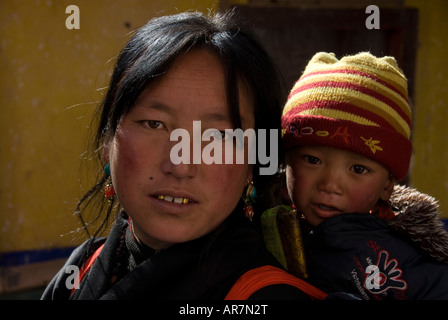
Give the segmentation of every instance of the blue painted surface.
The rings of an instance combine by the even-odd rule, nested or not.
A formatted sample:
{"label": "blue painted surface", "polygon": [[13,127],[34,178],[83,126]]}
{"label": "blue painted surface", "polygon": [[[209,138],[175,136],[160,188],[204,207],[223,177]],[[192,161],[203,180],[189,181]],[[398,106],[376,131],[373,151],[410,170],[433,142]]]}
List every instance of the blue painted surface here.
{"label": "blue painted surface", "polygon": [[5,267],[9,267],[46,261],[63,258],[67,258],[76,247],[66,247],[64,248],[57,248],[36,250],[22,251],[11,252],[5,253],[0,253],[0,266]]}

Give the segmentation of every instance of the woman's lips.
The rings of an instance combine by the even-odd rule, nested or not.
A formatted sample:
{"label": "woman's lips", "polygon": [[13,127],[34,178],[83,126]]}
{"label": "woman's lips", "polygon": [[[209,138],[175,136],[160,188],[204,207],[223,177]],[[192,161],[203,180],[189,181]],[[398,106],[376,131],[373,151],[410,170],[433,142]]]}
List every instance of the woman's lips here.
{"label": "woman's lips", "polygon": [[178,190],[162,189],[154,192],[154,193],[150,196],[159,200],[163,200],[164,202],[177,204],[184,205],[196,203],[198,202],[196,199],[191,193],[184,191]]}
{"label": "woman's lips", "polygon": [[172,202],[180,204],[187,204],[191,202],[192,201],[188,198],[182,197],[175,197],[167,195],[158,195],[157,197],[159,200],[163,200],[168,202]]}
{"label": "woman's lips", "polygon": [[157,191],[156,193],[152,194],[148,197],[150,202],[151,206],[155,209],[160,213],[171,215],[186,215],[195,212],[199,203],[188,194],[183,192],[169,192]]}

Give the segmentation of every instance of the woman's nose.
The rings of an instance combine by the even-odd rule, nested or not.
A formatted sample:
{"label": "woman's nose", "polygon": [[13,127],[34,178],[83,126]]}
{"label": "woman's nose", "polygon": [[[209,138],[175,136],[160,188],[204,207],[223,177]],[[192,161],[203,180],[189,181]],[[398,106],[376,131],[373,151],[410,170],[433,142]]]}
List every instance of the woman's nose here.
{"label": "woman's nose", "polygon": [[179,141],[169,141],[163,149],[162,172],[167,175],[170,175],[178,179],[191,178],[195,176],[197,172],[198,168],[197,159],[194,159],[195,155],[192,153],[197,150],[193,150],[192,143],[186,139],[182,139]]}

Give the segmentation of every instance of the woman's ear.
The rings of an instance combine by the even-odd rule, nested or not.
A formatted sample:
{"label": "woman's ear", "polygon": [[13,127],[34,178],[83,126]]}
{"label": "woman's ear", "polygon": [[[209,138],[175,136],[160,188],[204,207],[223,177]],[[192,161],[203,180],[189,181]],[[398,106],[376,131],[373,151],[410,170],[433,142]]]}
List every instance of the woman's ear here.
{"label": "woman's ear", "polygon": [[102,158],[104,162],[106,164],[110,162],[110,144],[112,143],[112,139],[110,138],[105,138],[102,144],[102,148],[101,152],[102,154]]}
{"label": "woman's ear", "polygon": [[382,192],[381,191],[380,199],[388,202],[392,194],[395,183],[395,179],[392,174],[389,174],[388,180],[386,182]]}

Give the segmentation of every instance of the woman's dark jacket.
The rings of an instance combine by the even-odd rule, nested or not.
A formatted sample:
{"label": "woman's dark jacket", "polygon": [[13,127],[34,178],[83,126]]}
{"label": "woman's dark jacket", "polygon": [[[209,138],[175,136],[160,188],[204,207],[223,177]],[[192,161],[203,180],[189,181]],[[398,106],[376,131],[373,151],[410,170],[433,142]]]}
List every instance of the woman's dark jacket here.
{"label": "woman's dark jacket", "polygon": [[[234,213],[216,229],[204,237],[188,242],[174,245],[157,253],[147,247],[142,247],[133,240],[126,215],[122,211],[107,239],[99,239],[85,242],[73,252],[64,266],[50,283],[43,294],[42,299],[149,299],[153,300],[176,299],[180,300],[205,299],[223,299],[240,276],[251,269],[265,265],[279,265],[265,248],[262,239],[247,219]],[[250,299],[309,299],[306,295],[294,287],[282,284],[269,286],[254,293]],[[103,249],[88,273],[81,281],[78,289],[71,294],[70,284],[74,274],[66,267],[73,265],[81,268],[86,259],[104,242]]]}

